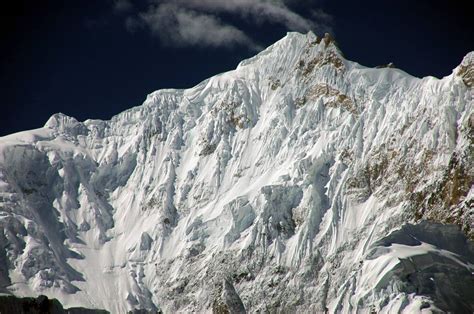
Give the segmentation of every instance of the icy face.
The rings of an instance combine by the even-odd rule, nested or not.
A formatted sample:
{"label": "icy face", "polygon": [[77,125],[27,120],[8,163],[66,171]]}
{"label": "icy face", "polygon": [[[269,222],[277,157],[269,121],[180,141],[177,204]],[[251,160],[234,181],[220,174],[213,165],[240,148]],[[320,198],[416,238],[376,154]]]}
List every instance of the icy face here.
{"label": "icy face", "polygon": [[[473,90],[467,79],[472,71],[472,52],[452,74],[440,80],[430,77],[417,79],[396,68],[371,69],[344,59],[330,38],[292,33],[251,59],[245,60],[234,70],[211,78],[188,90],[160,90],[149,95],[143,105],[124,112],[107,121],[89,120],[82,122],[58,113],[49,119],[44,128],[15,134],[0,139],[0,241],[5,250],[0,253],[0,279],[3,289],[18,295],[48,294],[68,306],[100,307],[116,313],[138,308],[168,311],[294,311],[331,312],[420,310],[424,308],[447,310],[455,304],[458,310],[473,311],[474,291],[462,287],[472,281],[474,258],[472,247],[461,232],[450,240],[452,244],[437,240],[435,232],[443,232],[443,225],[403,226],[424,219],[460,224],[467,236],[473,237],[473,141],[474,135]],[[442,294],[443,276],[451,276],[451,292]]]}

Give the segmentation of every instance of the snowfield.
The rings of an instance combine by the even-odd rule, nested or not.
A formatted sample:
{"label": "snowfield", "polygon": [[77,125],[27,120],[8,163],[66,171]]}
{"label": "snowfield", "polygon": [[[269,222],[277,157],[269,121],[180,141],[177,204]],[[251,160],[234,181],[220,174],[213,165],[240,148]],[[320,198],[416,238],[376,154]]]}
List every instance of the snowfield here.
{"label": "snowfield", "polygon": [[92,120],[80,122],[63,114],[54,114],[43,128],[0,137],[0,243],[5,249],[0,252],[0,291],[20,296],[48,295],[59,299],[66,307],[79,306],[105,309],[117,314],[137,309],[166,312],[279,312],[344,313],[445,312],[474,312],[474,164],[474,108],[473,104],[474,52],[469,53],[451,75],[438,79],[433,77],[415,78],[397,68],[368,68],[345,59],[329,35],[321,39],[312,34],[291,33],[253,58],[241,62],[235,70],[217,75],[187,90],[162,89],[147,96],[144,104],[116,115],[110,121]]}

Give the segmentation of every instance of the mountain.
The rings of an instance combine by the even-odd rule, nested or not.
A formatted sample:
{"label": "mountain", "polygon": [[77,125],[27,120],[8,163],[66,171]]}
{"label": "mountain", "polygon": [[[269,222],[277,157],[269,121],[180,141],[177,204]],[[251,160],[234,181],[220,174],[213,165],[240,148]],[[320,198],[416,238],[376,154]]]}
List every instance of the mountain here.
{"label": "mountain", "polygon": [[0,137],[0,231],[0,285],[3,292],[21,296],[45,295],[59,299],[66,307],[79,306],[123,313],[131,310],[232,313],[249,312],[415,312],[423,310],[471,313],[474,309],[474,162],[474,52],[469,53],[451,75],[439,79],[432,77],[416,78],[392,66],[368,68],[345,59],[330,36],[318,37],[312,34],[291,33],[254,57],[240,63],[236,69],[213,77],[188,90],[165,89],[149,94],[143,104],[114,116],[110,121],[90,120],[80,122],[63,114],[54,114],[42,128]]}

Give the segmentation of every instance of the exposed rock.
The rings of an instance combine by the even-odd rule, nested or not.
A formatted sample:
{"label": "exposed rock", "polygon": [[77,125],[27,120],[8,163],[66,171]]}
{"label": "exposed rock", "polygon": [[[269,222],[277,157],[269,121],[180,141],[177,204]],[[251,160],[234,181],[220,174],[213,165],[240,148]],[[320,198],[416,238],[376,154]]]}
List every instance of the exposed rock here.
{"label": "exposed rock", "polygon": [[229,314],[234,313],[239,314],[246,313],[244,306],[242,302],[233,285],[225,278],[222,283],[220,298],[216,299],[213,304],[212,308],[212,312],[216,314]]}
{"label": "exposed rock", "polygon": [[23,313],[40,314],[62,314],[60,313],[69,314],[107,314],[108,312],[103,310],[89,309],[78,307],[64,309],[60,302],[55,299],[48,299],[48,297],[41,295],[36,298],[20,298],[9,295],[0,295],[0,313],[17,314]]}
{"label": "exposed rock", "polygon": [[472,88],[474,85],[474,52],[471,52],[465,57],[460,65],[457,70],[457,75],[461,77],[464,83],[467,87]]}
{"label": "exposed rock", "polygon": [[145,251],[147,251],[151,249],[152,244],[153,240],[147,232],[143,232],[141,236],[140,245],[140,250]]}

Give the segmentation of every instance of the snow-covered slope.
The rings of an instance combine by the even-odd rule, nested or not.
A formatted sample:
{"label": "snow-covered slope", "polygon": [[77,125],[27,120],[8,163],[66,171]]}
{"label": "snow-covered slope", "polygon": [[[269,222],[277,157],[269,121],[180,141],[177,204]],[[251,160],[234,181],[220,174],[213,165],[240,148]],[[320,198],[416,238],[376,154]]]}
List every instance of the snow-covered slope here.
{"label": "snow-covered slope", "polygon": [[[142,105],[118,114],[109,121],[91,120],[81,122],[59,113],[50,118],[45,127],[0,138],[0,243],[5,249],[0,252],[0,282],[4,290],[20,296],[43,294],[58,298],[64,305],[103,308],[119,314],[132,309],[201,312],[222,311],[321,312],[454,310],[472,312],[474,308],[474,247],[466,237],[473,238],[473,170],[474,108],[473,103],[474,53],[469,53],[451,75],[439,80],[433,77],[415,78],[396,68],[367,68],[344,58],[330,37],[318,38],[313,34],[291,33],[256,56],[240,63],[236,70],[220,74],[186,90],[160,90],[150,94]],[[447,222],[462,226],[441,225]]]}

